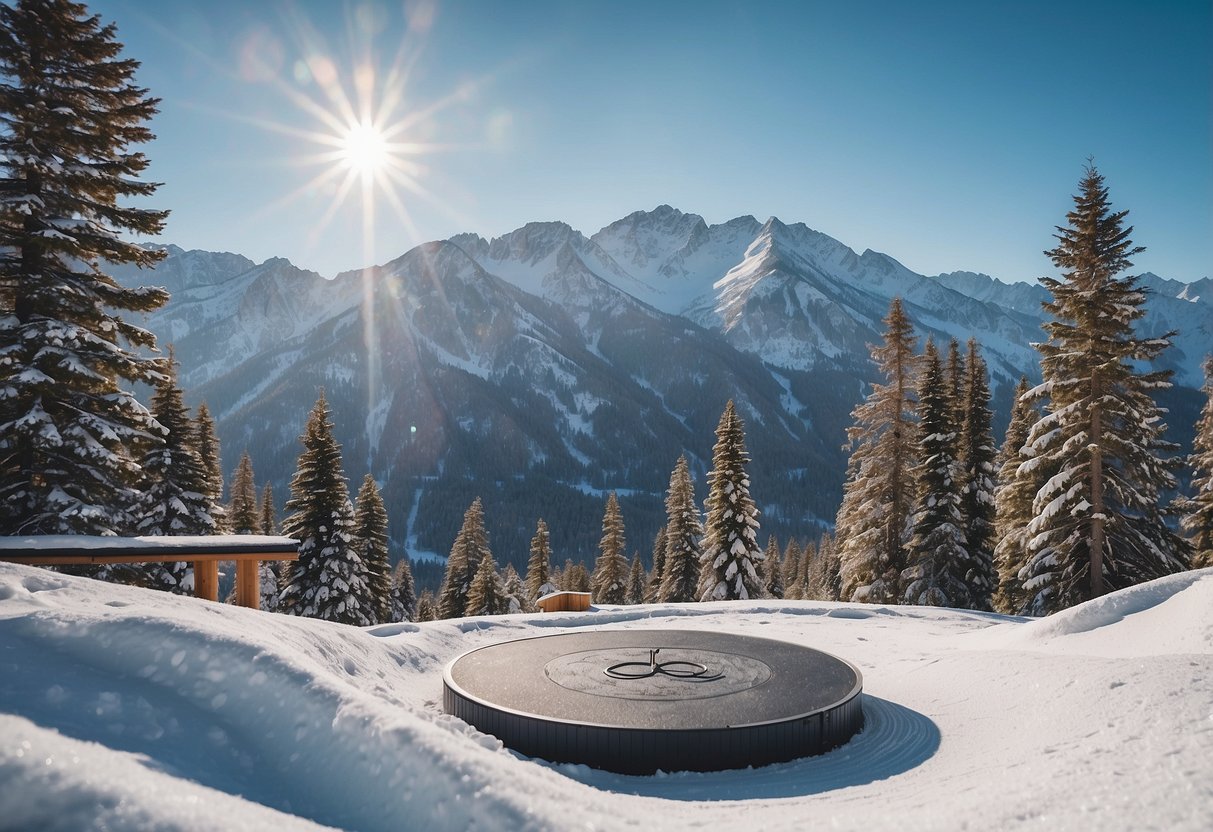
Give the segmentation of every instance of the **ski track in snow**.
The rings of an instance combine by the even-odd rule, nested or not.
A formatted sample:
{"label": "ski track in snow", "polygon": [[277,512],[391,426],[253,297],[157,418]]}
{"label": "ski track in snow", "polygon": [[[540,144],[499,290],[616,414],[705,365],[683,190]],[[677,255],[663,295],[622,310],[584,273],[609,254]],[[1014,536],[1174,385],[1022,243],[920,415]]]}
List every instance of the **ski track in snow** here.
{"label": "ski track in snow", "polygon": [[[286,617],[0,563],[0,829],[487,829],[846,829],[1209,829],[1213,820],[1213,569],[1181,574],[1122,591],[1040,621],[944,609],[772,601],[607,608],[585,614],[524,615],[357,628]],[[825,755],[757,769],[634,777],[525,759],[440,710],[442,668],[465,650],[510,639],[581,628],[698,628],[777,638],[825,650],[854,662],[864,674],[865,730],[849,743]]]}

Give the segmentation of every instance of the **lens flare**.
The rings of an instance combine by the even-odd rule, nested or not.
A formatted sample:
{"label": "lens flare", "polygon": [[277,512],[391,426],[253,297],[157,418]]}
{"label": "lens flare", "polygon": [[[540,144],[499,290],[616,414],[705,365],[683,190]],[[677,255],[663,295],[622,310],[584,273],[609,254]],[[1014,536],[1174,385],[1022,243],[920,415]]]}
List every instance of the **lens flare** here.
{"label": "lens flare", "polygon": [[341,162],[350,169],[365,175],[373,175],[383,169],[389,158],[388,144],[381,130],[375,124],[359,122],[351,126],[341,140]]}

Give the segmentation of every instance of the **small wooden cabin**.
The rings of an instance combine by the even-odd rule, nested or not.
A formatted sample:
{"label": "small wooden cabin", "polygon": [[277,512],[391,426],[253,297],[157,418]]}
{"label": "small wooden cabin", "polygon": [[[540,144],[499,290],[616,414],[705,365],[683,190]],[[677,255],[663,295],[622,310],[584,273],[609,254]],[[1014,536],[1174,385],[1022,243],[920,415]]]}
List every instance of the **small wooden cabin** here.
{"label": "small wooden cabin", "polygon": [[542,612],[552,612],[569,611],[578,612],[587,611],[591,604],[591,593],[585,592],[563,591],[556,591],[543,596],[537,599],[536,604]]}

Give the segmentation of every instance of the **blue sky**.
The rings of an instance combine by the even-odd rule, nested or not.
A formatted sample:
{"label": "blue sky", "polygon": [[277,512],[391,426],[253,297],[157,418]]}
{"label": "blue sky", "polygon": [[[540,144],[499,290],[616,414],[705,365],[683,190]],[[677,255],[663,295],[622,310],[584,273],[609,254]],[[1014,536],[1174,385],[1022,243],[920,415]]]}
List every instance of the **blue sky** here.
{"label": "blue sky", "polygon": [[[150,148],[152,178],[165,183],[151,204],[173,210],[164,240],[190,248],[237,251],[257,260],[279,255],[325,274],[394,258],[420,242],[467,231],[494,236],[533,220],[563,219],[587,234],[628,213],[666,203],[718,223],[742,214],[804,222],[856,248],[884,251],[924,274],[968,268],[1008,280],[1031,280],[1052,270],[1045,256],[1089,155],[1106,175],[1115,207],[1130,209],[1135,241],[1148,247],[1135,266],[1188,282],[1213,273],[1213,12],[1208,1],[1136,2],[766,2],[237,2],[233,0],[98,0],[89,6],[116,24],[127,55],[143,62],[138,80],[163,100]],[[338,133],[318,112],[337,110],[317,78],[329,69],[347,98],[354,98],[357,67],[373,69],[373,100],[394,89],[403,96],[382,125],[402,124],[412,187],[370,187],[371,203],[364,206],[360,176],[341,203],[334,199],[346,167],[314,158],[330,148],[314,137]]]}

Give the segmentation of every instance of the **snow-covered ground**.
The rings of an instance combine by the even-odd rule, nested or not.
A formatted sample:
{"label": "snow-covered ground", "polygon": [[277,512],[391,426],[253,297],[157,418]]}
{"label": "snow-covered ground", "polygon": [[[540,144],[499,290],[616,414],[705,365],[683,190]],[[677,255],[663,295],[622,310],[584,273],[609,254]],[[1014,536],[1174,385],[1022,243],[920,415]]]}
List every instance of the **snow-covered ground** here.
{"label": "snow-covered ground", "polygon": [[[1213,829],[1213,569],[1176,575],[1037,621],[936,609],[799,602],[726,603],[615,608],[589,613],[486,618],[356,629],[66,577],[29,567],[0,564],[0,829],[298,829],[325,826],[370,830],[557,829],[1191,829]],[[855,663],[864,673],[866,728],[851,743],[824,756],[754,770],[631,777],[522,759],[440,710],[442,669],[458,653],[490,642],[580,628],[698,628],[778,638],[830,651]]]}

